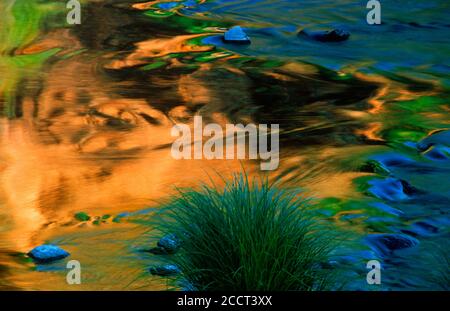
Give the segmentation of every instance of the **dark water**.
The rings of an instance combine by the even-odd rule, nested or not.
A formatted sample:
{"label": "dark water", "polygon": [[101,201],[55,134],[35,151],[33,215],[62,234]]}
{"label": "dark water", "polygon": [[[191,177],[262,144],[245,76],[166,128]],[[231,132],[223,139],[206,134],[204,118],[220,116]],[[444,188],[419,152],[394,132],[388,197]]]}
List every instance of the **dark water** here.
{"label": "dark water", "polygon": [[[170,157],[170,129],[175,122],[190,123],[196,113],[215,123],[279,123],[281,131],[281,167],[270,175],[285,185],[300,186],[317,201],[319,213],[342,228],[359,236],[343,260],[350,282],[348,289],[373,289],[365,284],[367,259],[379,259],[383,266],[383,283],[378,289],[448,289],[448,275],[450,179],[449,98],[449,1],[382,1],[382,26],[367,26],[365,1],[199,1],[171,3],[127,1],[82,1],[82,24],[69,27],[65,22],[66,8],[61,1],[1,0],[0,57],[0,288],[35,289],[166,289],[166,280],[148,275],[146,268],[159,259],[140,251],[154,242],[147,221],[158,201],[174,193],[174,186],[195,186],[216,172],[227,175],[242,169],[239,161],[176,161]],[[21,254],[46,241],[61,245],[82,263],[83,283],[77,287],[66,285],[64,262],[37,267]],[[341,43],[319,43],[296,36],[300,29],[320,29],[343,28],[351,33],[350,41]],[[398,234],[417,242],[415,246],[392,252],[377,248],[366,238],[377,233]],[[252,44],[247,46],[225,44],[218,38],[225,28],[240,24],[252,38]],[[73,216],[82,210],[93,217],[88,223],[80,223]],[[250,161],[243,164],[251,174],[258,174],[259,164]]]}

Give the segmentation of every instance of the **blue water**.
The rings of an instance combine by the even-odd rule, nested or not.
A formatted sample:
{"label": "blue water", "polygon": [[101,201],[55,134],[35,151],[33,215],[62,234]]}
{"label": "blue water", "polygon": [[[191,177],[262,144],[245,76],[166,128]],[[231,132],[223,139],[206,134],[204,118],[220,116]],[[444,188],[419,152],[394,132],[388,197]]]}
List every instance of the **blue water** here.
{"label": "blue water", "polygon": [[[181,12],[188,15],[206,11],[208,17],[230,21],[245,27],[252,39],[252,44],[248,46],[227,47],[246,55],[251,55],[284,58],[291,58],[318,64],[333,69],[339,69],[349,66],[365,69],[373,68],[392,71],[418,77],[430,78],[434,75],[450,74],[450,3],[444,0],[426,1],[382,1],[382,25],[367,25],[366,16],[369,11],[366,7],[366,1],[308,1],[286,0],[282,1],[244,0],[210,1],[199,6],[185,9]],[[346,29],[352,34],[348,42],[329,44],[325,46],[321,43],[303,39],[296,37],[300,29],[313,29],[326,30],[334,28]]]}

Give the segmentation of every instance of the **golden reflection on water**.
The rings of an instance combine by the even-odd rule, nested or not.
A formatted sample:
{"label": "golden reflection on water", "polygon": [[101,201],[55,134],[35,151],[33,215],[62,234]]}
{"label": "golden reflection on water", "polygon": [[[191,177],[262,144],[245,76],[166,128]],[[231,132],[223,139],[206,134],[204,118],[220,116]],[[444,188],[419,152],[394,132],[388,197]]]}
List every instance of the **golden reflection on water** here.
{"label": "golden reflection on water", "polygon": [[[21,102],[23,117],[16,119],[1,119],[0,128],[1,142],[0,193],[2,228],[0,235],[0,250],[8,252],[26,252],[35,246],[59,236],[67,250],[86,267],[84,289],[126,289],[126,284],[131,283],[131,289],[141,285],[151,289],[162,289],[167,286],[158,278],[147,277],[143,284],[133,279],[144,271],[139,258],[127,259],[126,243],[138,238],[148,229],[131,225],[106,224],[101,227],[79,228],[73,220],[75,212],[84,211],[92,215],[115,215],[125,211],[130,212],[142,209],[173,193],[176,187],[194,186],[199,180],[207,180],[207,173],[215,172],[225,174],[240,170],[242,163],[238,161],[204,161],[174,160],[170,154],[170,145],[175,138],[170,136],[170,130],[177,120],[190,121],[184,105],[177,106],[165,114],[151,107],[144,100],[116,97],[109,92],[112,85],[102,82],[98,77],[101,71],[94,56],[79,55],[59,61],[49,68],[38,97],[24,96]],[[31,271],[31,265],[24,266],[17,264],[7,256],[0,263],[12,271],[8,283],[20,288],[35,289],[71,289],[59,274]],[[176,52],[192,51],[192,47],[184,42],[194,36],[181,36],[166,40],[153,40],[142,42],[125,63],[140,63],[140,58],[154,54],[157,46],[160,54]],[[188,77],[182,77],[177,83],[181,96],[192,102],[209,100],[209,91]],[[33,53],[55,46],[53,39],[45,38],[38,43],[23,50],[22,53]],[[154,124],[147,122],[146,117],[158,121]],[[84,246],[78,248],[70,245],[78,242]]]}
{"label": "golden reflection on water", "polygon": [[106,66],[106,68],[119,69],[125,68],[147,63],[144,58],[155,57],[161,57],[173,53],[203,52],[213,50],[213,46],[198,46],[188,43],[189,40],[208,35],[206,34],[199,34],[195,35],[183,35],[165,39],[157,38],[159,39],[152,39],[137,43],[135,51],[134,51],[123,60],[119,60],[112,62],[112,64]]}
{"label": "golden reflection on water", "polygon": [[[174,187],[195,186],[200,181],[207,181],[208,175],[218,178],[214,173],[228,174],[242,170],[242,163],[238,161],[174,160],[171,156],[169,147],[175,138],[170,136],[170,128],[179,120],[191,123],[187,107],[181,103],[166,113],[153,108],[145,100],[119,97],[111,93],[113,84],[99,78],[103,69],[99,64],[104,62],[106,69],[117,69],[145,63],[145,58],[194,50],[186,41],[197,36],[188,35],[165,39],[153,39],[139,43],[134,52],[124,59],[106,62],[91,55],[79,55],[58,61],[48,68],[38,97],[26,96],[22,98],[22,118],[8,120],[3,118],[0,123],[1,189],[2,218],[6,218],[6,229],[1,232],[0,247],[6,252],[26,252],[35,246],[57,237],[60,244],[71,253],[71,258],[82,262],[84,282],[78,289],[163,289],[167,286],[162,279],[150,277],[139,278],[145,266],[141,259],[129,255],[130,241],[140,239],[147,228],[129,224],[105,224],[100,227],[79,227],[73,217],[76,212],[84,211],[92,215],[116,214],[126,211],[140,210],[173,193]],[[231,98],[207,82],[211,65],[205,64],[194,74],[181,75],[174,83],[182,101],[191,105],[209,103],[201,110],[209,115],[210,120],[222,124],[227,123],[227,118],[219,112]],[[22,265],[8,257],[0,259],[12,273],[7,279],[9,284],[26,289],[70,290],[74,288],[67,285],[61,273],[45,273],[34,271],[31,264]],[[310,191],[321,196],[350,195],[352,174],[326,175],[324,170],[310,185]],[[286,162],[281,164],[280,169],[288,168],[291,164],[300,165],[303,157],[308,158],[307,154],[296,150],[291,156],[285,152]],[[56,46],[54,39],[43,38],[41,42],[24,49],[22,53],[31,53]],[[297,70],[303,72],[308,69],[292,65],[285,67],[287,71]],[[237,100],[247,102],[244,88]],[[253,170],[252,163],[246,163],[246,169],[251,174]],[[211,47],[195,47],[196,51],[206,51]],[[323,159],[330,157],[329,150],[323,152]],[[273,74],[274,78],[281,79],[282,74]],[[144,116],[158,122],[149,123]],[[308,169],[317,174],[316,166]],[[243,75],[236,69],[233,74]]]}

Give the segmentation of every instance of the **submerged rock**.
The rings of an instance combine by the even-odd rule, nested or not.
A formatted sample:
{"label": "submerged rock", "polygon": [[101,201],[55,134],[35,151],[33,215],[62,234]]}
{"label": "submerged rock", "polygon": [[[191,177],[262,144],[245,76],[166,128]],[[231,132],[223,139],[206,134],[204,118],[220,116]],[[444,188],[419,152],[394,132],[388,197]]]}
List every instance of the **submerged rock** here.
{"label": "submerged rock", "polygon": [[160,239],[157,244],[157,246],[148,250],[147,251],[153,254],[158,255],[164,255],[173,254],[179,250],[181,243],[178,237],[174,234],[168,234]]}
{"label": "submerged rock", "polygon": [[179,248],[181,243],[180,242],[179,238],[174,234],[170,234],[163,237],[158,241],[157,245],[158,247],[163,249],[164,250],[168,253],[175,253]]}
{"label": "submerged rock", "polygon": [[367,238],[370,244],[376,247],[380,251],[385,254],[388,254],[394,251],[402,249],[410,248],[418,245],[419,241],[413,237],[403,234],[370,234]]}
{"label": "submerged rock", "polygon": [[298,35],[301,36],[305,36],[314,40],[322,42],[340,42],[345,41],[350,38],[350,33],[347,31],[340,29],[332,29],[334,30],[326,31],[314,31],[304,30],[300,31]]}
{"label": "submerged rock", "polygon": [[252,43],[251,42],[249,37],[240,26],[236,26],[234,27],[233,27],[225,33],[223,37],[223,41],[227,43],[248,44]]}
{"label": "submerged rock", "polygon": [[166,265],[151,267],[149,270],[151,274],[161,276],[171,276],[180,273],[180,269],[175,265],[171,264],[168,264]]}
{"label": "submerged rock", "polygon": [[47,263],[65,258],[69,256],[70,254],[66,251],[55,245],[52,245],[48,244],[46,245],[41,245],[36,247],[28,253],[28,257],[29,256],[34,260],[39,263]]}

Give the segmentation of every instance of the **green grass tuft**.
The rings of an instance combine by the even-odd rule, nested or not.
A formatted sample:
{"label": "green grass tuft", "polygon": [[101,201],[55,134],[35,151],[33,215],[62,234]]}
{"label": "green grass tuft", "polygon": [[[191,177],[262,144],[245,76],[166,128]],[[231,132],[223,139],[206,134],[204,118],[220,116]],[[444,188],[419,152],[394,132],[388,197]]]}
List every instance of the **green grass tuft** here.
{"label": "green grass tuft", "polygon": [[169,259],[182,270],[181,278],[198,290],[273,290],[277,291],[298,290],[324,290],[333,285],[329,270],[322,269],[321,264],[329,261],[336,244],[335,234],[315,218],[309,199],[303,197],[299,191],[279,188],[265,180],[250,182],[247,176],[237,175],[230,181],[225,181],[224,189],[203,185],[200,190],[181,190],[164,209],[164,225],[158,229],[164,234],[173,233],[182,240],[182,246],[178,253]]}

